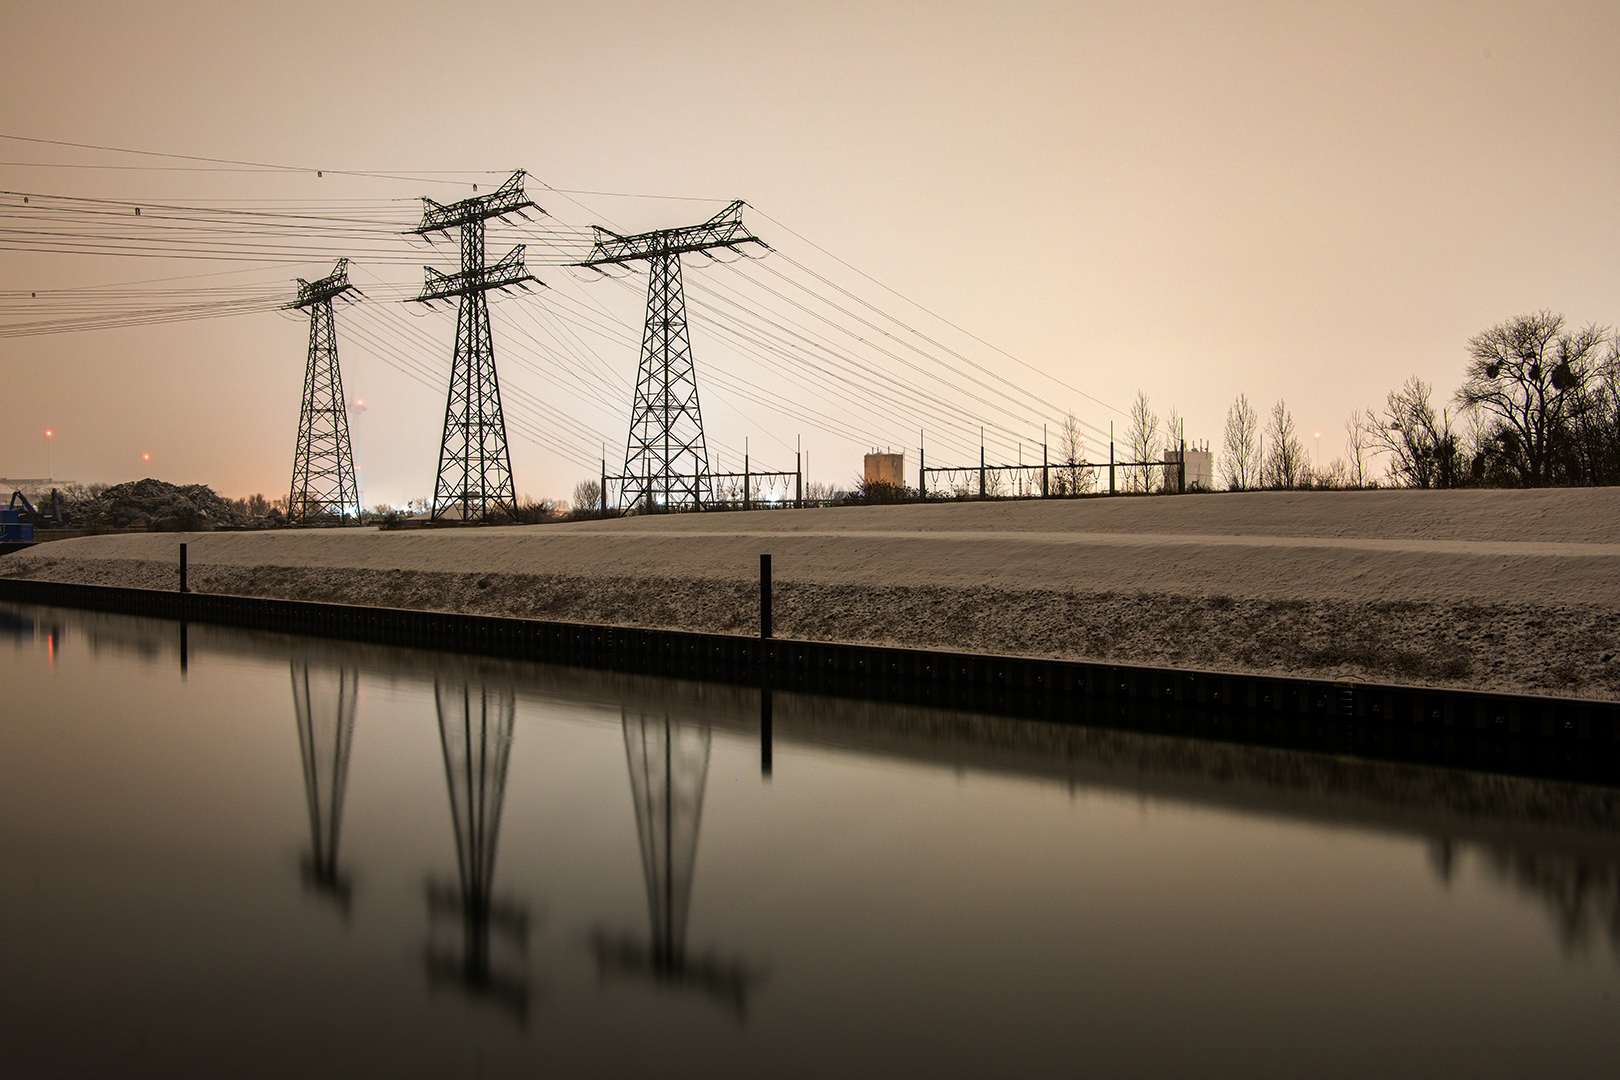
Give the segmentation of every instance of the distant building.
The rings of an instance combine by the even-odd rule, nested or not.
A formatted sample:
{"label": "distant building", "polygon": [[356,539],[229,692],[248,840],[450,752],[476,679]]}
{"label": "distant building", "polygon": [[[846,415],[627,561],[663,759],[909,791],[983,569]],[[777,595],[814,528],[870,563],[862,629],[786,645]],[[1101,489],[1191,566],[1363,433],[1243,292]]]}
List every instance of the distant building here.
{"label": "distant building", "polygon": [[[1206,445],[1203,449],[1188,448],[1185,452],[1185,491],[1214,491],[1214,477],[1213,454]],[[1182,455],[1180,450],[1166,450],[1163,461],[1163,489],[1173,492],[1178,490]]]}
{"label": "distant building", "polygon": [[865,457],[864,479],[866,484],[883,483],[901,487],[905,487],[905,455],[890,453],[868,453]]}

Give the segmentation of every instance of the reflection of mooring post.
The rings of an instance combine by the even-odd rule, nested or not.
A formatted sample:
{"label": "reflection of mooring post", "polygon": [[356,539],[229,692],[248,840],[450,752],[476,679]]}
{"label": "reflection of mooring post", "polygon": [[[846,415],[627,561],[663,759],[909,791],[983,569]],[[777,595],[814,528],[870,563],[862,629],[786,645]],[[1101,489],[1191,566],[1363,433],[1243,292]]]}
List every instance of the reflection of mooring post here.
{"label": "reflection of mooring post", "polygon": [[336,899],[347,917],[351,896],[350,882],[337,868],[341,816],[358,699],[358,672],[354,669],[312,669],[307,663],[291,663],[292,686],[311,833],[311,849],[303,864],[305,882]]}
{"label": "reflection of mooring post", "polygon": [[[425,960],[432,981],[456,981],[472,993],[490,997],[522,1016],[527,1011],[528,979],[518,968],[525,960],[528,914],[519,904],[495,901],[492,894],[497,839],[515,716],[515,694],[509,689],[458,681],[435,684],[435,694],[457,847],[459,888],[428,881],[427,892],[430,920],[445,915],[459,916],[462,924],[462,945],[459,960],[453,950],[429,945]],[[507,943],[511,962],[503,967],[492,962],[491,931],[497,931]]]}
{"label": "reflection of mooring post", "polygon": [[772,690],[768,685],[761,686],[760,722],[761,754],[761,773],[766,779],[771,776],[773,767]]}
{"label": "reflection of mooring post", "polygon": [[180,672],[184,680],[188,671],[189,652],[188,641],[188,624],[183,618],[179,625],[179,650]]}
{"label": "reflection of mooring post", "polygon": [[687,955],[685,938],[702,804],[710,752],[710,730],[705,726],[675,723],[669,719],[631,718],[626,711],[622,721],[648,900],[652,939],[648,946],[628,935],[593,934],[592,943],[602,970],[644,975],[661,984],[694,987],[728,1004],[741,1017],[748,993],[761,977],[742,961],[725,962],[711,954],[694,958]]}

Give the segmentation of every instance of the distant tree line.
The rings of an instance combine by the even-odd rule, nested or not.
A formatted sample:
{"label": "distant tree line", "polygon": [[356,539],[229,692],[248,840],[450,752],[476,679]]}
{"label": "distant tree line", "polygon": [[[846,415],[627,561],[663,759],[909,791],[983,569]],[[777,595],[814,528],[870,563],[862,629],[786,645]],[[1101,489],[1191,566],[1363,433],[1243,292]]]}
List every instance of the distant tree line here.
{"label": "distant tree line", "polygon": [[1369,409],[1353,415],[1346,423],[1346,455],[1319,471],[1311,468],[1284,402],[1274,406],[1264,430],[1247,398],[1241,394],[1228,411],[1220,470],[1228,489],[1377,486],[1369,468],[1375,455],[1388,459],[1384,483],[1415,488],[1584,486],[1620,484],[1620,339],[1610,328],[1593,325],[1571,331],[1562,315],[1542,311],[1497,324],[1470,339],[1464,381],[1448,400],[1437,399],[1432,385],[1414,376],[1389,394],[1382,410]]}

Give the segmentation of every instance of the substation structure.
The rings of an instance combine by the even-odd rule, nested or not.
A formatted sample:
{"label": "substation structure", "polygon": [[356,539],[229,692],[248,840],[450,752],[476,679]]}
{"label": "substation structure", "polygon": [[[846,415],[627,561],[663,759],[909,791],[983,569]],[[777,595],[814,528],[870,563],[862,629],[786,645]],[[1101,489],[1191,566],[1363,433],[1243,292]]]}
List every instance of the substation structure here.
{"label": "substation structure", "polygon": [[[935,477],[934,492],[937,498],[966,497],[981,499],[1009,497],[1026,498],[1066,497],[1088,493],[1104,466],[1102,462],[1049,460],[1047,443],[1041,443],[1042,459],[1039,464],[988,464],[981,432],[980,462],[975,466],[926,466],[925,450],[919,449],[918,496],[926,501],[930,496],[929,477]],[[1115,455],[1115,444],[1110,439],[1106,494],[1119,494],[1118,471],[1133,468],[1144,469],[1144,483],[1149,470],[1161,470],[1164,489],[1180,494],[1187,493],[1189,456],[1185,439],[1180,440],[1178,450],[1169,450],[1161,461],[1117,461]],[[1002,491],[1002,479],[1013,477],[1013,492]],[[1201,463],[1193,461],[1196,480]],[[1190,453],[1208,456],[1208,451],[1195,450]]]}
{"label": "substation structure", "polygon": [[[803,508],[802,454],[796,454],[796,468],[791,471],[753,471],[746,453],[743,472],[708,472],[704,478],[710,483],[710,497],[707,502],[695,505],[696,510],[722,508],[751,510],[769,506]],[[605,514],[615,510],[622,514],[633,508],[632,496],[644,489],[645,476],[611,475],[607,473],[604,459],[600,481],[598,510]],[[778,485],[781,489],[781,497],[775,497]],[[613,485],[617,485],[617,498],[613,494]]]}
{"label": "substation structure", "polygon": [[309,348],[288,508],[289,521],[305,524],[359,523],[361,512],[335,336],[334,301],[356,291],[347,279],[347,259],[339,259],[332,274],[313,282],[297,279],[297,298],[288,308],[308,311],[310,320]]}
{"label": "substation structure", "polygon": [[603,509],[609,479],[620,482],[622,510],[649,512],[703,508],[715,502],[714,475],[710,472],[682,283],[681,256],[724,248],[740,253],[740,244],[767,245],[748,231],[741,220],[742,200],[736,201],[702,224],[624,236],[594,225],[595,244],[589,257],[575,265],[597,269],[646,261],[649,274],[647,312],[622,477],[603,476]]}
{"label": "substation structure", "polygon": [[426,266],[424,288],[414,302],[429,304],[454,297],[458,301],[456,337],[431,519],[458,518],[464,522],[515,519],[517,507],[488,313],[487,292],[542,283],[527,273],[520,243],[493,265],[485,263],[485,222],[514,214],[526,218],[525,210],[544,212],[523,193],[524,172],[519,170],[491,194],[471,198],[446,206],[425,197],[422,223],[410,233],[423,236],[459,229],[460,271],[450,275]]}

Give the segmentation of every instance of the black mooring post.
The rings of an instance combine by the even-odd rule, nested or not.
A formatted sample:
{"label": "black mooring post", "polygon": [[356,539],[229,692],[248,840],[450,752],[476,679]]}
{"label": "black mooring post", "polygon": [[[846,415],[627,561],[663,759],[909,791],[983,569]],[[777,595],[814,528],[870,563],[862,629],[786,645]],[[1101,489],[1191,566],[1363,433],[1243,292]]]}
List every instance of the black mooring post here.
{"label": "black mooring post", "polygon": [[760,557],[760,636],[762,640],[772,638],[771,555],[762,553]]}
{"label": "black mooring post", "polygon": [[187,544],[181,543],[179,546],[179,592],[184,593],[188,592],[187,573]]}
{"label": "black mooring post", "polygon": [[761,686],[760,724],[761,752],[761,772],[763,777],[769,778],[772,773],[773,741],[772,720],[772,689],[768,686]]}

